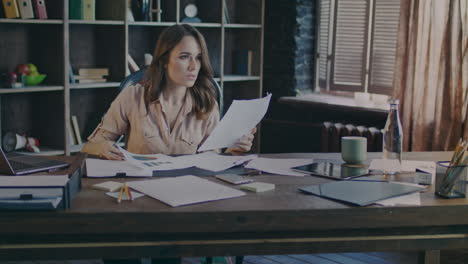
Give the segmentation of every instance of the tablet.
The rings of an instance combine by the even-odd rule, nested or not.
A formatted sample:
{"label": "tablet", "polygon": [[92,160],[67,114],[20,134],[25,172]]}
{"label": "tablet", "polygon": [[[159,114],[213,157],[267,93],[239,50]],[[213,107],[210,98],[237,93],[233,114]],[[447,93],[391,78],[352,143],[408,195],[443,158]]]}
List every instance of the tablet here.
{"label": "tablet", "polygon": [[354,177],[367,175],[369,172],[367,165],[348,165],[344,163],[342,164],[337,164],[329,162],[318,162],[310,164],[291,168],[296,171],[307,173],[313,175],[318,176],[335,179],[349,179]]}

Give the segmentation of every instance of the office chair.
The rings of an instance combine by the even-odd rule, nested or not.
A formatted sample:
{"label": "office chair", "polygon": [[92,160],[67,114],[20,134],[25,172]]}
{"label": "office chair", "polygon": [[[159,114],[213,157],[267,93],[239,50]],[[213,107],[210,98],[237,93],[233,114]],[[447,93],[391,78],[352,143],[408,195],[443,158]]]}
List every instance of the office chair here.
{"label": "office chair", "polygon": [[[121,83],[119,87],[120,91],[131,85],[133,85],[137,83],[142,80],[143,77],[145,72],[145,68],[135,72],[126,77]],[[220,85],[213,79],[212,78],[212,83],[214,86],[216,90],[217,102],[219,107],[220,117],[222,117],[224,113],[223,112],[224,109],[223,104],[223,94]],[[235,259],[235,264],[242,264],[243,262],[243,256],[236,256]],[[206,257],[206,264],[212,264],[213,262],[213,257]]]}
{"label": "office chair", "polygon": [[[137,83],[142,80],[143,77],[145,72],[145,69],[141,69],[127,76],[121,83],[119,87],[120,91],[131,85],[133,85]],[[219,108],[220,113],[220,117],[222,117],[224,113],[223,110],[224,110],[223,101],[223,94],[220,86],[213,78],[211,81],[215,88],[216,92],[216,97]]]}

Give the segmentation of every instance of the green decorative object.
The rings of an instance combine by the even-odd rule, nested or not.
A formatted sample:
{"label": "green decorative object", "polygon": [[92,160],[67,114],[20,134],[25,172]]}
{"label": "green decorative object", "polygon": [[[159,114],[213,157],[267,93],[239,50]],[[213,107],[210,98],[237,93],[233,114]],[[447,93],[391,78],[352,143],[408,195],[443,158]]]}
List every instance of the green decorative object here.
{"label": "green decorative object", "polygon": [[39,74],[37,75],[30,75],[24,76],[25,80],[26,87],[27,86],[34,86],[38,85],[45,79],[47,75],[45,74]]}

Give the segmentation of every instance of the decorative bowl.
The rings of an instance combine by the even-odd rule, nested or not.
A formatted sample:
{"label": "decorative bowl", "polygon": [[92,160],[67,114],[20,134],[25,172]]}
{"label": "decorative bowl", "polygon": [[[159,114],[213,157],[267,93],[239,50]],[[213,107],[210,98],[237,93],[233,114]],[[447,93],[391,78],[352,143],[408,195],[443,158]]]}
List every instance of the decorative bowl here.
{"label": "decorative bowl", "polygon": [[34,86],[38,85],[45,79],[47,75],[45,74],[40,74],[38,75],[28,75],[24,76],[25,78],[25,82],[26,86]]}

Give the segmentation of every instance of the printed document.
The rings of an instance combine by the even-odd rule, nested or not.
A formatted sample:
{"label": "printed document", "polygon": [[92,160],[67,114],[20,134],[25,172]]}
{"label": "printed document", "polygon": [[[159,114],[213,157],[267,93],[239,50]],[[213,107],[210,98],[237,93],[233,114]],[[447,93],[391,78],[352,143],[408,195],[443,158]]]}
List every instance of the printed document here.
{"label": "printed document", "polygon": [[198,151],[203,151],[216,149],[233,146],[242,136],[248,134],[263,118],[267,111],[271,97],[271,93],[263,98],[248,100],[233,100],[232,104],[220,122],[203,144],[199,147]]}
{"label": "printed document", "polygon": [[153,180],[133,181],[127,183],[129,187],[167,204],[173,207],[204,202],[232,198],[245,195],[245,193],[236,189],[232,188],[198,177],[190,175],[186,176],[172,177]]}
{"label": "printed document", "polygon": [[305,173],[297,172],[291,169],[293,167],[305,165],[312,163],[314,159],[285,159],[263,158],[256,158],[245,165],[245,168],[254,169],[262,171],[268,173],[281,175],[292,176],[297,176],[301,177],[303,176],[310,175]]}

